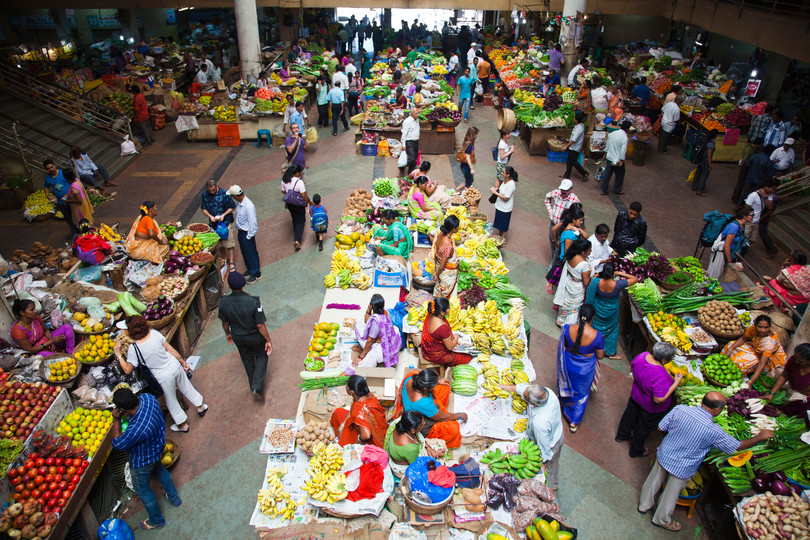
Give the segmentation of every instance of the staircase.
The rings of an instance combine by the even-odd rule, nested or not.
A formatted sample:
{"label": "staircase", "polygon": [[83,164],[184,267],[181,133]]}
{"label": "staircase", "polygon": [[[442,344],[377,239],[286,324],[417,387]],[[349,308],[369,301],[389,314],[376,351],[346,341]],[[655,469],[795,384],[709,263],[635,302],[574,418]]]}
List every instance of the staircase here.
{"label": "staircase", "polygon": [[782,199],[771,220],[768,230],[776,242],[789,251],[798,249],[810,254],[810,166],[784,177],[780,178],[781,184],[777,191]]}
{"label": "staircase", "polygon": [[120,157],[120,145],[125,135],[131,135],[128,118],[111,112],[90,101],[61,88],[47,84],[5,64],[0,64],[0,151],[23,162],[28,170],[43,170],[42,161],[51,158],[60,169],[71,165],[70,151],[73,146],[81,147],[95,163],[104,165],[111,177],[116,177],[136,155]]}

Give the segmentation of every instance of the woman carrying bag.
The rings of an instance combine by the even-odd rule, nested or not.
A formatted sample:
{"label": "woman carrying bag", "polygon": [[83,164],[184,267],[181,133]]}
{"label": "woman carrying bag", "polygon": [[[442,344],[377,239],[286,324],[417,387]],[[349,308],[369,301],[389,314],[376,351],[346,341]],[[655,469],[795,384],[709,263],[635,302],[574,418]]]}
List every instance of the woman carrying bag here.
{"label": "woman carrying bag", "polygon": [[281,190],[284,195],[283,199],[286,207],[290,213],[293,226],[295,251],[301,250],[301,242],[306,221],[306,208],[311,202],[306,192],[306,187],[301,177],[303,169],[298,163],[292,163],[287,169],[282,178]]}
{"label": "woman carrying bag", "polygon": [[507,166],[502,175],[499,187],[491,187],[491,193],[498,199],[495,203],[495,210],[494,227],[504,240],[504,245],[506,240],[506,235],[510,225],[511,215],[513,209],[516,184],[518,180],[518,174],[512,166]]}
{"label": "woman carrying bag", "polygon": [[[734,219],[727,224],[713,244],[711,249],[712,253],[707,271],[707,274],[714,279],[720,279],[727,264],[733,263],[738,253],[746,244],[746,239],[744,229],[746,224],[753,221],[754,211],[750,206],[746,205],[736,211],[734,215]],[[742,270],[742,264],[739,263],[737,270]]]}

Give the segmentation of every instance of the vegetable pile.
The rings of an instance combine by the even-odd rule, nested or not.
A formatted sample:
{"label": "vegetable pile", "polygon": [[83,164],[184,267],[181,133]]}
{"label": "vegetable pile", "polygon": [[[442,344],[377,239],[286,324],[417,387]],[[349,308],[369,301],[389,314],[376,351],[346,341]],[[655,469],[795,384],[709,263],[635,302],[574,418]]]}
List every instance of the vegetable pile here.
{"label": "vegetable pile", "polygon": [[687,257],[681,257],[670,259],[670,262],[680,271],[691,275],[694,282],[701,282],[705,280],[705,275],[700,261],[694,257],[689,256]]}
{"label": "vegetable pile", "polygon": [[440,106],[441,107],[436,107],[431,111],[427,115],[426,119],[429,121],[456,121],[461,120],[462,117],[460,111],[456,110],[452,110],[446,107]]}
{"label": "vegetable pile", "polygon": [[742,323],[734,308],[729,302],[712,300],[708,302],[705,306],[699,308],[698,313],[701,324],[710,331],[714,333],[721,333],[733,335],[741,335],[744,330]]}
{"label": "vegetable pile", "polygon": [[180,254],[180,252],[174,250],[170,252],[168,259],[164,263],[164,271],[168,274],[179,274],[183,275],[192,273],[197,271],[200,267],[190,261],[190,259]]}
{"label": "vegetable pile", "polygon": [[375,194],[379,197],[383,198],[398,193],[398,181],[394,178],[379,178],[374,181],[373,188]]}
{"label": "vegetable pile", "polygon": [[144,318],[148,321],[156,321],[171,315],[174,311],[174,305],[173,301],[165,296],[160,295],[156,300],[147,305],[147,307],[143,314]]}
{"label": "vegetable pile", "polygon": [[712,354],[705,359],[701,367],[703,374],[722,386],[726,386],[742,379],[743,375],[738,366],[728,357],[722,354]]}
{"label": "vegetable pile", "polygon": [[807,538],[810,534],[810,527],[807,522],[810,517],[810,505],[794,493],[785,493],[781,487],[785,485],[781,483],[780,489],[754,496],[742,506],[741,519],[747,533],[751,538],[758,539],[778,538],[791,539]]}

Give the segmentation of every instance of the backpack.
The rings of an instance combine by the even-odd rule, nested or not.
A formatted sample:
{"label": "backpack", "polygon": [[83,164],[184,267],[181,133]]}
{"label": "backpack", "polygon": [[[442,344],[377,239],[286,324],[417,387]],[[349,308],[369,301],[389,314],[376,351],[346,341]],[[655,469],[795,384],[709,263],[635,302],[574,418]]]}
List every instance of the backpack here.
{"label": "backpack", "polygon": [[705,136],[699,136],[695,142],[692,153],[691,160],[691,164],[699,165],[703,163],[706,157],[707,145],[708,141]]}
{"label": "backpack", "polygon": [[713,210],[704,214],[703,219],[705,224],[701,233],[700,240],[701,244],[707,246],[711,246],[724,229],[726,225],[734,219],[732,215],[722,213],[717,210]]}
{"label": "backpack", "polygon": [[311,217],[311,225],[313,229],[319,232],[326,232],[328,225],[328,216],[324,208],[323,207],[319,208],[313,208],[313,214]]}

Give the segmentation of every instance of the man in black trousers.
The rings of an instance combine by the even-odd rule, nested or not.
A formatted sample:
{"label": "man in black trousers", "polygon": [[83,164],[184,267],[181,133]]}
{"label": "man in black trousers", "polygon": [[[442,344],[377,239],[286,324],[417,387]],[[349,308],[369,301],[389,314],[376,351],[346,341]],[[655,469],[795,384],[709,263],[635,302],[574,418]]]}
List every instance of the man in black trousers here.
{"label": "man in black trousers", "polygon": [[246,283],[244,276],[237,272],[231,272],[228,276],[228,284],[232,291],[230,295],[222,297],[219,302],[219,318],[222,322],[223,329],[228,343],[236,345],[247,374],[251,390],[255,401],[264,401],[263,387],[267,366],[268,357],[272,352],[272,344],[265,324],[266,318],[259,298],[249,295],[242,290]]}

